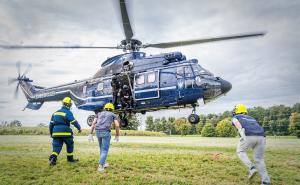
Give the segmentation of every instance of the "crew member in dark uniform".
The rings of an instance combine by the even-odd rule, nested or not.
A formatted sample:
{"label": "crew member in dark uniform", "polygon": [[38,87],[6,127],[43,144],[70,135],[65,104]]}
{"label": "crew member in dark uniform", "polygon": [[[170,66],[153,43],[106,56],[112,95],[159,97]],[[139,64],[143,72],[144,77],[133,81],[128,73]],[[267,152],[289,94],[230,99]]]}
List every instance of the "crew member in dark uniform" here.
{"label": "crew member in dark uniform", "polygon": [[132,108],[132,104],[133,104],[132,100],[132,96],[130,88],[129,89],[128,85],[123,85],[123,87],[121,91],[121,100],[122,108]]}
{"label": "crew member in dark uniform", "polygon": [[113,100],[113,104],[115,108],[117,108],[118,102],[120,96],[121,90],[121,83],[118,79],[117,76],[113,76],[112,79],[111,84],[112,88]]}
{"label": "crew member in dark uniform", "polygon": [[[233,115],[232,122],[234,126],[238,129],[241,138],[238,144],[237,151],[237,155],[249,170],[249,174],[248,178],[251,179],[258,171],[262,178],[262,184],[270,185],[270,178],[268,174],[264,160],[264,155],[266,140],[263,128],[258,124],[257,120],[247,114],[247,109],[245,105],[241,104],[237,104],[233,111]],[[253,155],[255,164],[253,164],[247,155],[247,149],[253,149]]]}

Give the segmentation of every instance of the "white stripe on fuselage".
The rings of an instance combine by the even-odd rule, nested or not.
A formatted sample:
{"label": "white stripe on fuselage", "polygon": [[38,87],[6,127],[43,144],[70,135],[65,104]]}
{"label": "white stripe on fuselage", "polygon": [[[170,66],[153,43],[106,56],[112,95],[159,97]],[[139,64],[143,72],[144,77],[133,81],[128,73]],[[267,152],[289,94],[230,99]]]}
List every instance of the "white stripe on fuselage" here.
{"label": "white stripe on fuselage", "polygon": [[[47,94],[52,94],[52,96],[59,95],[60,94],[69,93],[74,97],[79,100],[83,101],[90,100],[99,99],[108,98],[112,98],[112,95],[105,95],[101,96],[93,97],[82,98],[73,93],[71,90],[65,90],[63,91],[59,91],[47,92]],[[134,91],[136,93],[148,92],[152,91],[165,90],[169,90],[178,88],[175,86],[169,86],[171,87],[157,88],[148,89],[144,90]],[[33,96],[29,95],[27,91],[21,86],[21,87],[24,91],[31,99],[35,99],[42,98],[51,97],[51,96],[47,96],[43,97],[41,94],[40,97],[37,97],[37,95]]]}

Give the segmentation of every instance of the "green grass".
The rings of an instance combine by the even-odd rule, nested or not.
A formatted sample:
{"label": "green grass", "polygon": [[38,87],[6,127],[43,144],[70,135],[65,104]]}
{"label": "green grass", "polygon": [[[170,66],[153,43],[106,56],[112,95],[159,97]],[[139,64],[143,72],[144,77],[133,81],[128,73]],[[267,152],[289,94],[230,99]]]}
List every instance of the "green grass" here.
{"label": "green grass", "polygon": [[[47,127],[0,127],[0,135],[49,135],[49,128]],[[132,130],[122,130],[121,135],[132,136],[166,136],[166,134],[165,133],[157,132],[144,131]],[[78,129],[73,129],[74,135],[84,136],[85,135],[89,134],[90,130],[91,129],[82,129],[82,133],[78,133],[77,130]],[[112,134],[115,135],[115,130],[112,130]]]}
{"label": "green grass", "polygon": [[[59,158],[57,166],[49,168],[47,159],[51,151],[51,139],[46,136],[0,136],[0,184],[96,184],[210,184],[260,184],[260,178],[258,174],[253,180],[248,181],[247,176],[247,170],[235,155],[235,148],[238,138],[214,138],[192,137],[142,137],[132,136],[120,137],[121,142],[117,143],[112,142],[108,160],[110,166],[103,174],[97,173],[98,147],[97,143],[88,143],[86,137],[81,136],[75,137],[75,156],[81,160],[78,164],[69,164],[66,162],[65,147]],[[267,167],[273,184],[300,184],[300,140],[293,138],[276,138],[272,137],[267,139],[266,161]]]}

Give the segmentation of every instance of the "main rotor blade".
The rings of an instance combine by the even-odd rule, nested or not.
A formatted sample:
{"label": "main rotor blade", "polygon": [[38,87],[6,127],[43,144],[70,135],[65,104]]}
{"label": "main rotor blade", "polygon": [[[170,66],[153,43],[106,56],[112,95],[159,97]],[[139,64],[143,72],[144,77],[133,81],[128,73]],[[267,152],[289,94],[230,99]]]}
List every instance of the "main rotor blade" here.
{"label": "main rotor blade", "polygon": [[20,70],[21,67],[20,65],[21,65],[19,61],[18,63],[17,61],[16,66],[18,72],[18,76],[19,78],[21,74],[20,73],[21,68]]}
{"label": "main rotor blade", "polygon": [[129,18],[126,6],[126,0],[120,0],[120,6],[122,21],[123,26],[124,30],[124,33],[127,41],[128,41],[133,37],[133,33]]}
{"label": "main rotor blade", "polygon": [[221,41],[226,40],[238,39],[250,37],[264,36],[266,34],[264,33],[252,33],[254,34],[249,34],[237,35],[227,36],[211,38],[200,39],[192,40],[179,41],[171,42],[160,43],[152,44],[146,44],[141,47],[145,48],[149,47],[160,48],[167,48],[183,46],[198,44],[206,43],[211,42]]}
{"label": "main rotor blade", "polygon": [[5,49],[121,49],[118,47],[111,47],[93,46],[52,46],[44,45],[46,46],[40,45],[0,45],[0,48]]}
{"label": "main rotor blade", "polygon": [[21,78],[25,76],[26,76],[27,73],[31,70],[32,66],[30,63],[27,68],[21,77]]}
{"label": "main rotor blade", "polygon": [[17,98],[18,98],[19,87],[20,83],[18,83],[15,90],[14,95],[15,100]]}

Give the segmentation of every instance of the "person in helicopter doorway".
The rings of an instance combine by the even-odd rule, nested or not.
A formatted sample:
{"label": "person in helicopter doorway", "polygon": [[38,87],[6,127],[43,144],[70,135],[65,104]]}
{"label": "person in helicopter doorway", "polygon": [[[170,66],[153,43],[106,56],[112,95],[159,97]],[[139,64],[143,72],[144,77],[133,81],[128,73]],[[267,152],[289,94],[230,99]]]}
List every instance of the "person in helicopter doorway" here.
{"label": "person in helicopter doorway", "polygon": [[[232,123],[238,130],[241,137],[237,147],[237,154],[240,159],[245,165],[249,169],[249,174],[248,178],[251,179],[258,171],[262,178],[262,185],[266,184],[266,185],[270,184],[270,178],[268,174],[264,160],[264,153],[266,141],[264,130],[253,117],[247,115],[247,109],[245,105],[241,104],[237,104],[234,108],[233,112]],[[247,156],[247,151],[249,148],[253,149],[253,155],[255,163],[254,165]]]}
{"label": "person in helicopter doorway", "polygon": [[127,108],[132,108],[132,103],[133,105],[132,98],[132,94],[130,88],[129,89],[128,85],[123,85],[121,92],[121,99],[122,109]]}
{"label": "person in helicopter doorway", "polygon": [[122,85],[120,81],[115,74],[112,78],[111,84],[112,88],[113,100],[113,104],[116,109],[117,107],[119,102],[121,91],[121,89]]}

